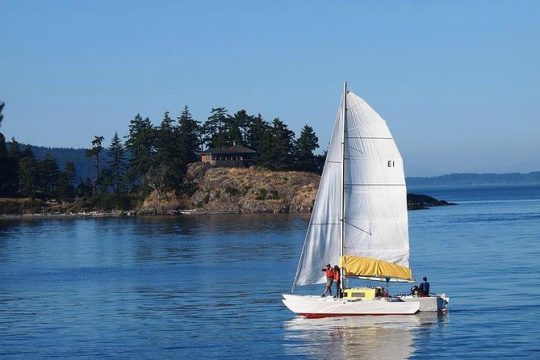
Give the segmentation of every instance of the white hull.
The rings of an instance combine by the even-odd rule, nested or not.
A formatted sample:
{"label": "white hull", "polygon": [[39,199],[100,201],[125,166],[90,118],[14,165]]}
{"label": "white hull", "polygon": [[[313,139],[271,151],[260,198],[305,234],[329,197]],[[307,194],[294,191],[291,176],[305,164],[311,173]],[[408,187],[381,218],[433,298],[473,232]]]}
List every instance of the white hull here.
{"label": "white hull", "polygon": [[420,302],[414,302],[394,301],[383,298],[370,300],[358,300],[354,301],[341,298],[337,299],[329,297],[294,295],[284,294],[283,303],[292,311],[297,314],[307,317],[312,318],[336,316],[384,315],[409,315],[417,313],[420,307]]}
{"label": "white hull", "polygon": [[449,298],[444,294],[439,295],[426,297],[421,297],[410,295],[399,296],[400,299],[405,302],[417,302],[420,304],[419,311],[426,312],[447,311],[447,307],[449,302]]}

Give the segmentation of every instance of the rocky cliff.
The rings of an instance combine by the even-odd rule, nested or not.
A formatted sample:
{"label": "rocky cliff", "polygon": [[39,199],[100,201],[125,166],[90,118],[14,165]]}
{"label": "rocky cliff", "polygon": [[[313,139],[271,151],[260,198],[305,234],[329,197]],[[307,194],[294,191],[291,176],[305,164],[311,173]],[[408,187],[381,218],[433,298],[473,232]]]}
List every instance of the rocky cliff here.
{"label": "rocky cliff", "polygon": [[139,210],[140,213],[290,213],[309,213],[312,209],[320,177],[318,174],[294,171],[288,171],[278,172],[255,168],[237,168],[215,167],[205,163],[197,162],[189,165],[186,177],[186,186],[189,190],[187,194],[180,196],[170,193],[164,195],[159,199],[154,193],[147,199]]}
{"label": "rocky cliff", "polygon": [[195,163],[190,166],[187,173],[187,180],[195,184],[195,190],[190,199],[190,208],[199,211],[206,211],[218,213],[267,213],[310,212],[315,198],[320,176],[312,173],[292,171],[276,172],[262,169],[250,168],[234,168],[214,167],[201,163]]}

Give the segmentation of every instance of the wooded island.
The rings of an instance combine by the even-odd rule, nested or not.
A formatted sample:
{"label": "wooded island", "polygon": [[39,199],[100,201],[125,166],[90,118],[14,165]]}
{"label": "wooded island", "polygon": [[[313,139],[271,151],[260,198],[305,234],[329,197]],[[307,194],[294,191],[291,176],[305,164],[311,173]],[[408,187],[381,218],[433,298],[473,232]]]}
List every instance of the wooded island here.
{"label": "wooded island", "polygon": [[[94,135],[89,149],[84,150],[87,163],[90,159],[94,165],[85,178],[77,168],[85,164],[66,161],[61,169],[58,160],[49,153],[42,158],[35,157],[31,146],[22,146],[13,138],[8,142],[0,132],[0,214],[78,214],[112,212],[119,214],[142,214],[296,212],[308,212],[312,209],[325,157],[314,153],[319,146],[318,139],[312,127],[304,125],[298,138],[279,117],[268,122],[259,115],[251,115],[242,109],[231,115],[222,107],[212,109],[206,121],[201,122],[194,119],[186,105],[175,120],[166,111],[160,124],[155,127],[149,119],[138,114],[130,121],[124,142],[116,131],[108,147],[103,146],[104,136]],[[411,208],[422,208],[430,205],[426,202],[410,201]],[[0,103],[0,127],[3,117],[4,103]]]}

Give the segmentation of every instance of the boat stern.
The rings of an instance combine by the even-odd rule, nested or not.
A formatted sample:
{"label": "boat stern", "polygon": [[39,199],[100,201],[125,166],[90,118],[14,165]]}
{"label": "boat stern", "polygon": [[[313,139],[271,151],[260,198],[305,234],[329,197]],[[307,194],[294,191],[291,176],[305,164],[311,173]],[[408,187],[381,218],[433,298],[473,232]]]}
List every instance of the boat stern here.
{"label": "boat stern", "polygon": [[400,299],[405,302],[415,302],[419,303],[419,311],[422,312],[437,312],[435,311],[446,312],[448,309],[449,297],[446,296],[446,294],[439,294],[435,296],[417,297],[419,296],[409,295],[399,296],[399,300]]}

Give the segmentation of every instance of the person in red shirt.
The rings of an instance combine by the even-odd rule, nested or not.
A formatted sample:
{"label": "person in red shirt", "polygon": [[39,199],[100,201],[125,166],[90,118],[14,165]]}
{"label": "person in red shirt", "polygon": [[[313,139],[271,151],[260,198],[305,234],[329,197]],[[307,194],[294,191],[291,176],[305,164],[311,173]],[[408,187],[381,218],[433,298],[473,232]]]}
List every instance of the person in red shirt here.
{"label": "person in red shirt", "polygon": [[325,297],[328,292],[332,295],[332,289],[331,289],[334,277],[334,273],[332,268],[330,264],[327,264],[326,267],[321,270],[325,272],[327,282],[326,283],[325,292],[320,296]]}
{"label": "person in red shirt", "polygon": [[336,298],[341,298],[341,278],[340,269],[336,264],[333,269],[333,281],[335,282],[336,286]]}

